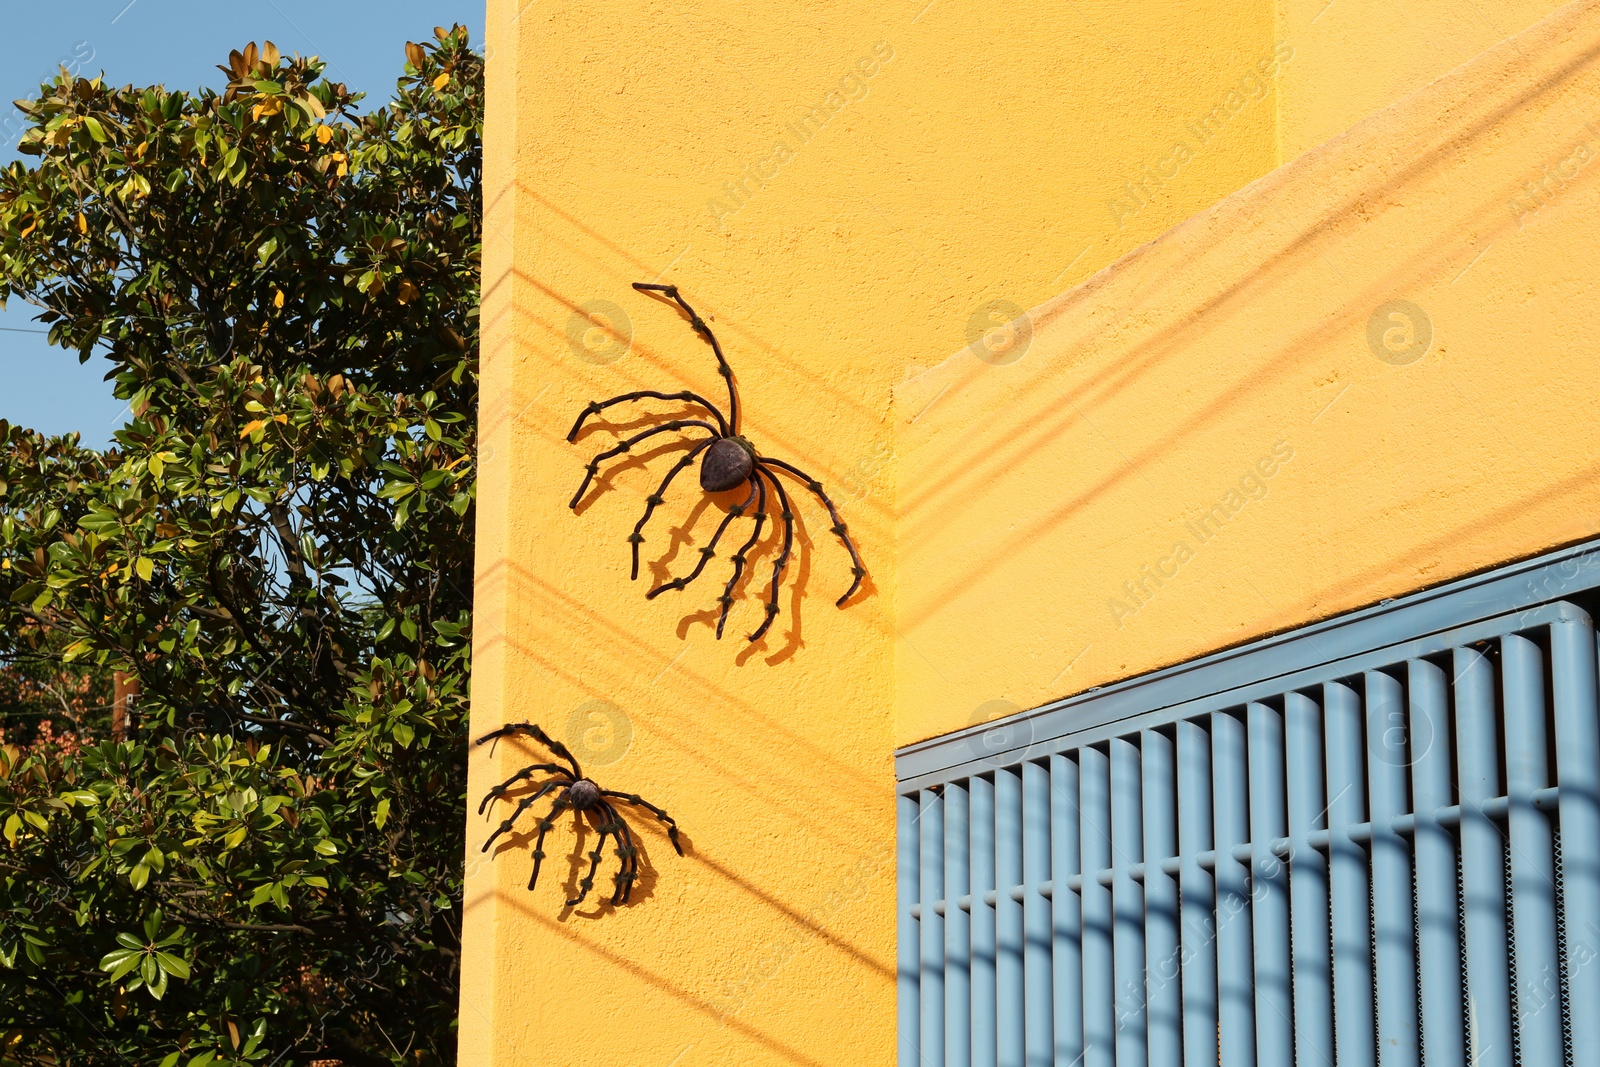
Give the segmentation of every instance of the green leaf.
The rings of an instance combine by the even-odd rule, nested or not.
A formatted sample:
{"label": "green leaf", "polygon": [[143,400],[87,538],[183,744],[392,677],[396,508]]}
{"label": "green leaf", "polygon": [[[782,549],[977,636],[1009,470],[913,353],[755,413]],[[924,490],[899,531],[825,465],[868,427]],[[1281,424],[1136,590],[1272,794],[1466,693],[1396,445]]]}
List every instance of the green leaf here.
{"label": "green leaf", "polygon": [[398,744],[403,748],[409,748],[415,736],[415,730],[408,724],[401,722],[393,725],[391,732]]}
{"label": "green leaf", "polygon": [[142,889],[148,881],[150,874],[150,869],[143,862],[133,866],[128,875],[131,888],[138,890]]}
{"label": "green leaf", "polygon": [[142,952],[127,953],[127,954],[115,964],[108,976],[108,981],[117,982],[139,965],[145,957]]}
{"label": "green leaf", "polygon": [[390,798],[383,798],[377,803],[374,819],[375,824],[381,831],[387,820],[390,808]]}
{"label": "green leaf", "polygon": [[246,1057],[250,1057],[266,1036],[266,1019],[258,1019],[255,1026],[246,1040],[241,1054]]}
{"label": "green leaf", "polygon": [[117,982],[127,973],[139,964],[143,956],[142,951],[133,949],[119,949],[105,954],[99,961],[99,968],[108,972],[108,981]]}
{"label": "green leaf", "polygon": [[171,976],[181,979],[189,979],[191,971],[188,964],[180,958],[167,952],[157,951],[155,956],[161,969]]}
{"label": "green leaf", "polygon": [[135,562],[134,567],[135,571],[141,579],[148,581],[152,579],[154,569],[152,560],[148,557],[139,557]]}

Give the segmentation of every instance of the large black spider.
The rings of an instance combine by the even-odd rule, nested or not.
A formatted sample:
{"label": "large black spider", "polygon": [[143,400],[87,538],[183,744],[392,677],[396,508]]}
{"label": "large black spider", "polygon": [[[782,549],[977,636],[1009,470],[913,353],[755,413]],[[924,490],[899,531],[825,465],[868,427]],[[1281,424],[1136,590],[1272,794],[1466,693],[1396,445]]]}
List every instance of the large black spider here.
{"label": "large black spider", "polygon": [[591,403],[578,416],[566,439],[574,443],[587,418],[615,405],[645,399],[687,402],[704,409],[715,423],[699,419],[674,419],[621,440],[617,445],[596,455],[587,465],[585,477],[568,506],[575,510],[604,462],[630,451],[634,445],[658,434],[693,429],[709,431],[709,438],[695,443],[668,472],[654,493],[646,498],[646,509],[628,538],[632,551],[632,579],[637,580],[644,528],[675,477],[703,453],[699,477],[702,489],[712,494],[732,490],[748,483],[751,488],[741,503],[731,505],[706,546],[700,549],[700,560],[688,575],[663,582],[646,594],[649,600],[668,590],[682,590],[700,575],[715,554],[716,546],[731,523],[754,507],[754,524],[748,538],[730,558],[734,568],[721,596],[716,635],[720,640],[747,557],[758,542],[767,515],[770,483],[783,527],[782,547],[774,561],[764,620],[748,638],[751,643],[762,638],[779,612],[778,598],[782,576],[793,550],[794,518],[788,494],[776,472],[783,472],[801,481],[825,506],[833,523],[831,529],[851,556],[853,582],[835,604],[841,608],[860,587],[866,571],[844,523],[820,482],[788,462],[759,454],[754,445],[739,433],[740,406],[733,373],[712,331],[672,284],[633,283],[634,290],[663,294],[686,314],[693,329],[711,346],[728,390],[730,407],[726,415],[711,401],[689,390],[671,393],[642,389]]}
{"label": "large black spider", "polygon": [[537,821],[538,835],[532,855],[534,861],[528,889],[535,889],[544,855],[543,844],[556,816],[570,807],[580,828],[586,812],[600,835],[589,855],[591,862],[586,876],[580,881],[578,897],[565,901],[569,908],[581,904],[591,890],[607,837],[614,838],[619,865],[611,905],[627,904],[638,873],[638,851],[627,823],[607,797],[646,809],[667,826],[668,837],[679,856],[684,856],[677,825],[667,812],[634,794],[604,789],[583,775],[579,763],[565,746],[549,737],[538,725],[524,722],[507,725],[476,740],[479,745],[513,733],[527,733],[570,766],[548,763],[534,763],[491,789],[480,804],[479,814],[516,784],[542,773],[552,776],[534,792],[521,800],[509,818],[505,819],[482,846],[486,853],[499,835],[510,831],[523,812],[549,793],[560,791],[548,813]]}

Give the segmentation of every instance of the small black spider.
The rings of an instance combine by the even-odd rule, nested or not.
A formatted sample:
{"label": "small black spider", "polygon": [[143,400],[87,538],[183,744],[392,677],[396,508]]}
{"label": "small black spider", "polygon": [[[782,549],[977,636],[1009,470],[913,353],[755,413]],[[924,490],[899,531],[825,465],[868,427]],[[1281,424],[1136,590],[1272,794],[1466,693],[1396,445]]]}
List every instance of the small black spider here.
{"label": "small black spider", "polygon": [[638,873],[638,851],[627,823],[607,797],[646,809],[667,826],[668,837],[679,856],[684,856],[677,825],[667,812],[636,795],[604,789],[584,776],[577,761],[565,746],[549,737],[538,725],[524,722],[507,725],[477,740],[478,746],[514,732],[529,734],[570,767],[549,763],[534,763],[490,790],[479,806],[479,814],[511,787],[542,772],[552,776],[533,793],[522,799],[510,817],[505,819],[482,846],[486,853],[498,836],[511,830],[516,820],[537,801],[552,792],[560,791],[547,815],[537,821],[538,837],[532,854],[534,862],[528,888],[535,889],[544,855],[543,844],[556,816],[570,807],[580,827],[586,812],[600,834],[590,855],[591,864],[580,884],[578,897],[565,901],[568,907],[579,905],[591,890],[607,837],[615,839],[620,868],[616,876],[611,905],[627,904]]}
{"label": "small black spider", "polygon": [[579,415],[566,439],[573,443],[588,418],[614,405],[644,399],[688,402],[706,410],[716,424],[700,419],[675,419],[621,440],[617,445],[596,455],[586,467],[586,476],[568,506],[575,510],[604,462],[630,451],[633,446],[655,435],[689,429],[707,430],[711,436],[694,444],[669,471],[655,492],[646,498],[646,508],[628,539],[632,549],[632,579],[638,579],[640,546],[644,528],[675,477],[703,453],[699,477],[702,489],[711,493],[730,491],[748,483],[751,488],[742,503],[731,505],[706,546],[700,549],[700,560],[688,575],[666,581],[646,593],[649,600],[668,590],[681,590],[697,578],[714,556],[716,546],[731,523],[754,506],[754,525],[748,538],[731,558],[733,570],[721,596],[716,635],[720,640],[747,557],[758,541],[767,515],[770,483],[784,530],[781,550],[775,559],[763,622],[747,638],[752,643],[763,637],[777,615],[780,584],[793,547],[794,516],[788,495],[776,472],[783,472],[801,481],[824,504],[832,521],[831,532],[838,536],[851,558],[853,582],[835,604],[841,608],[860,587],[866,572],[845,525],[821,483],[790,463],[759,454],[754,445],[739,433],[740,406],[733,374],[713,333],[672,284],[633,283],[637,291],[664,294],[686,314],[693,329],[711,346],[728,389],[730,407],[726,417],[713,402],[689,390],[672,393],[648,390],[630,392],[589,404]]}

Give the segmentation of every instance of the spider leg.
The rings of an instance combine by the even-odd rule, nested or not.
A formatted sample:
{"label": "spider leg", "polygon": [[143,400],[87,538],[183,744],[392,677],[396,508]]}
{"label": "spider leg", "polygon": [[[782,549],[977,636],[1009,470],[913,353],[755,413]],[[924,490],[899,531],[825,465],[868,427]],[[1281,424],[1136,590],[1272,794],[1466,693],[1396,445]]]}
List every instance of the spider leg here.
{"label": "spider leg", "polygon": [[478,739],[475,743],[480,745],[503,736],[516,733],[529,734],[560,758],[566,760],[571,766],[572,776],[575,780],[583,777],[580,766],[575,758],[565,746],[551,738],[536,724],[525,722],[520,722],[506,725]]}
{"label": "spider leg", "polygon": [[656,399],[694,403],[704,408],[718,422],[724,436],[729,432],[725,418],[718,408],[708,400],[696,393],[686,390],[675,393],[668,393],[652,390],[640,390],[622,394],[604,401],[590,402],[580,413],[567,436],[568,443],[574,442],[585,421],[590,417],[617,404],[645,399]]}
{"label": "spider leg", "polygon": [[676,431],[688,427],[699,427],[710,431],[715,435],[719,434],[718,428],[704,420],[672,420],[629,437],[623,439],[614,447],[597,454],[586,466],[586,473],[581,485],[569,504],[569,508],[576,510],[578,504],[597,473],[601,463],[631,450],[633,446],[648,438],[660,433]]}
{"label": "spider leg", "polygon": [[492,788],[480,804],[477,814],[482,815],[491,802],[501,796],[515,783],[528,779],[536,772],[545,771],[570,776],[570,771],[558,765],[540,763],[528,766],[500,784]]}
{"label": "spider leg", "polygon": [[781,551],[774,561],[770,589],[765,608],[765,618],[748,639],[752,643],[760,639],[770,627],[779,612],[778,599],[782,574],[791,556],[794,527],[794,515],[789,498],[776,476],[757,466],[757,477],[764,476],[771,480],[780,503],[784,534]]}
{"label": "spider leg", "polygon": [[652,283],[632,283],[636,291],[662,293],[676,303],[688,316],[692,327],[709,343],[713,350],[719,366],[719,372],[724,378],[729,392],[730,406],[728,421],[732,428],[732,432],[737,433],[739,418],[739,404],[731,368],[727,362],[717,340],[707,324],[682,297],[675,285]]}
{"label": "spider leg", "polygon": [[[566,901],[566,906],[573,907],[583,902],[592,887],[597,870],[603,856],[604,843],[608,837],[617,837],[616,821],[613,811],[611,820],[597,825],[598,837],[593,851],[589,854],[591,862],[590,867],[585,877],[579,882],[579,893],[577,897]],[[575,812],[577,819],[582,823],[582,812]]]}
{"label": "spider leg", "polygon": [[656,509],[664,500],[664,493],[678,474],[692,463],[697,456],[714,442],[718,438],[713,438],[694,446],[671,468],[654,493],[647,497],[645,510],[628,539],[631,547],[632,557],[631,580],[637,580],[639,568],[639,547],[644,541],[642,531]]}
{"label": "spider leg", "polygon": [[668,836],[679,857],[684,855],[678,836],[679,831],[676,822],[665,810],[642,799],[639,795],[610,790],[601,790],[602,795],[616,798],[637,806],[642,807],[654,814],[657,819],[668,825]]}
{"label": "spider leg", "polygon": [[763,524],[766,520],[766,510],[767,495],[764,481],[759,476],[751,478],[757,489],[757,501],[754,524],[749,538],[731,558],[734,565],[732,574],[718,600],[721,605],[717,624],[716,635],[720,640],[733,602],[732,593],[742,573],[748,553],[754,548],[759,540]]}
{"label": "spider leg", "polygon": [[647,593],[647,599],[652,599],[661,593],[671,589],[681,590],[697,578],[714,556],[716,546],[725,531],[735,518],[743,515],[755,499],[756,491],[756,481],[752,480],[751,489],[745,500],[739,504],[730,507],[707,545],[700,549],[700,560],[690,574],[685,577],[669,580]]}
{"label": "spider leg", "polygon": [[836,601],[836,606],[842,606],[859,589],[866,572],[861,559],[834,504],[824,491],[821,483],[787,462],[767,457],[759,457],[758,461],[787,471],[806,483],[807,488],[823,503],[833,522],[831,532],[837,535],[851,557],[853,581],[847,592]]}
{"label": "spider leg", "polygon": [[504,820],[500,825],[490,836],[483,846],[482,851],[487,852],[497,837],[501,834],[509,831],[515,822],[527,808],[531,807],[534,803],[555,789],[568,784],[558,780],[545,783],[540,789],[520,802],[510,817]]}
{"label": "spider leg", "polygon": [[553,826],[555,817],[570,804],[570,799],[564,794],[556,799],[546,817],[538,821],[539,833],[533,853],[534,863],[528,887],[530,891],[535,888],[545,854],[543,850],[543,846],[546,835]]}
{"label": "spider leg", "polygon": [[631,895],[631,887],[637,876],[638,864],[638,851],[626,822],[613,806],[603,800],[600,806],[611,815],[619,829],[617,854],[619,859],[619,871],[615,878],[616,885],[611,902],[614,906],[628,903]]}

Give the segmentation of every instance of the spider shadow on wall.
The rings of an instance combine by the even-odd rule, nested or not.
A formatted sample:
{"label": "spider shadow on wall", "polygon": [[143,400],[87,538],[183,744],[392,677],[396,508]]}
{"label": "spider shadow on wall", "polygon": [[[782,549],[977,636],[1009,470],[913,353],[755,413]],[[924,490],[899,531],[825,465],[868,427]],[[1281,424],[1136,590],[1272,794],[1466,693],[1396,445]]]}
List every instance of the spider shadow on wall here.
{"label": "spider shadow on wall", "polygon": [[[566,872],[557,888],[563,903],[556,920],[564,922],[573,917],[594,920],[624,908],[631,908],[652,898],[659,876],[650,845],[666,843],[666,836],[656,825],[642,820],[632,826],[639,862],[638,873],[626,903],[613,904],[611,887],[607,883],[616,872],[617,857],[613,848],[603,857],[599,876],[585,900],[575,906],[566,902],[578,897],[580,881],[588,868],[597,831],[589,818],[577,818],[570,809],[558,814],[545,842],[546,855],[540,881],[553,880],[553,865],[564,862]],[[529,855],[537,839],[537,822],[507,833],[498,840],[488,858],[494,859],[509,851]],[[519,801],[539,788],[539,782],[530,782],[505,792],[502,798],[506,803]],[[679,841],[687,855],[694,845],[688,834],[680,830]],[[500,815],[492,810],[484,812],[484,822],[493,824]]]}
{"label": "spider shadow on wall", "polygon": [[[637,470],[648,470],[653,461],[670,454],[681,454],[686,451],[688,446],[681,442],[663,442],[657,446],[638,452],[631,452],[624,458],[612,464],[601,474],[596,477],[588,490],[573,511],[581,517],[606,493],[615,489],[614,481],[620,473]],[[637,422],[611,424],[597,421],[593,426],[600,431],[625,432],[641,424]]]}
{"label": "spider shadow on wall", "polygon": [[[772,666],[791,658],[804,645],[802,607],[811,572],[812,539],[808,533],[805,512],[797,506],[793,510],[795,551],[791,554],[783,574],[783,590],[788,596],[788,624],[782,627],[783,644],[773,647],[773,628],[735,654],[735,663],[741,666],[758,653]],[[687,568],[693,555],[681,553],[685,546],[697,546],[710,531],[701,527],[707,512],[714,508],[720,522],[747,497],[743,487],[716,493],[701,493],[681,520],[667,528],[668,541],[664,549],[647,563],[652,589],[673,580],[671,566],[682,554]],[[756,582],[755,600],[760,601],[760,588],[769,582],[772,564],[784,537],[780,523],[769,522],[748,554],[746,563],[730,593],[735,603],[728,625],[734,628],[740,605],[752,597],[751,583]],[[624,471],[647,470],[659,459],[672,455],[682,457],[696,443],[677,441],[626,455],[598,475],[573,510],[582,516],[615,486],[616,475]],[[663,417],[678,418],[686,412],[655,412],[628,420],[595,419],[586,424],[577,439],[580,443],[595,434],[622,436],[638,428],[658,424]],[[707,588],[697,607],[680,617],[676,633],[683,640],[696,623],[715,630],[720,614],[718,601],[711,595],[722,587],[711,583],[721,580],[706,573]],[[863,589],[870,594],[872,586],[864,580]]]}
{"label": "spider shadow on wall", "polygon": [[[742,431],[737,380],[710,326],[671,283],[634,282],[633,289],[673,306],[712,353],[727,390],[727,407],[693,390],[638,389],[591,401],[580,410],[565,437],[570,444],[585,442],[603,428],[616,443],[593,452],[568,506],[575,512],[586,510],[598,477],[610,488],[611,464],[645,466],[647,458],[635,463],[634,449],[663,433],[684,450],[650,494],[629,536],[632,581],[639,578],[645,532],[657,508],[665,503],[676,478],[698,460],[698,482],[703,494],[744,493],[741,499],[724,507],[721,520],[710,534],[694,567],[647,589],[646,599],[684,590],[707,570],[731,525],[738,527],[726,558],[728,574],[717,600],[716,638],[723,638],[739,590],[745,596],[754,574],[746,570],[769,524],[783,532],[761,602],[763,613],[745,640],[770,649],[764,640],[782,612],[782,588],[788,577],[791,608],[799,602],[812,544],[800,518],[800,505],[810,502],[827,512],[832,532],[850,559],[851,582],[834,604],[843,609],[863,586],[866,568],[844,520],[822,484],[807,471],[778,456],[764,454]],[[672,405],[668,412],[637,409],[632,421],[620,424],[606,414],[619,406],[647,403]],[[770,663],[789,657],[801,643],[799,626],[790,625],[787,644],[768,659]],[[693,538],[692,526],[680,526],[677,537]],[[653,444],[646,455],[651,458],[662,454]],[[669,542],[667,556],[675,556],[677,546]],[[754,652],[736,657],[741,665]]]}

